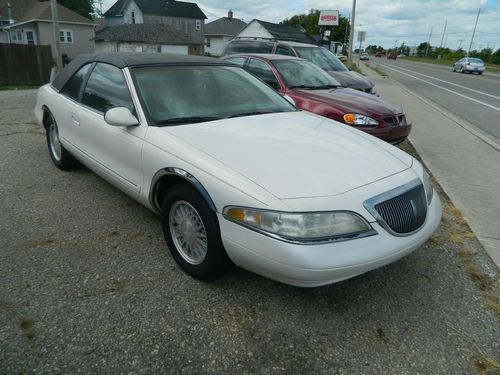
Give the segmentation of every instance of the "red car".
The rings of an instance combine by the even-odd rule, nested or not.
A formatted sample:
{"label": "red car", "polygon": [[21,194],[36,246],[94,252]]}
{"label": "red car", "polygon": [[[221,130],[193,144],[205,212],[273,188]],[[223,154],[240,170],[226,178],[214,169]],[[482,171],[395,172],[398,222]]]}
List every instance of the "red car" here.
{"label": "red car", "polygon": [[397,58],[397,57],[396,53],[391,53],[387,55],[387,59],[389,59],[396,60]]}
{"label": "red car", "polygon": [[265,54],[239,54],[224,57],[223,59],[236,63],[268,84],[282,95],[286,95],[292,98],[299,109],[305,110],[355,127],[377,137],[394,144],[401,142],[406,139],[411,130],[411,123],[407,122],[406,117],[401,106],[385,101],[374,95],[343,87],[330,75],[314,64],[306,60],[290,56]]}

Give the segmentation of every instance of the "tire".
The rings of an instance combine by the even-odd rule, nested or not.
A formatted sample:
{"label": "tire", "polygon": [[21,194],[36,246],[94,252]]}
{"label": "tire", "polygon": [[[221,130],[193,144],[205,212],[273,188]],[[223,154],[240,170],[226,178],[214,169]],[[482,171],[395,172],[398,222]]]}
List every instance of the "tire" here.
{"label": "tire", "polygon": [[216,215],[208,205],[204,198],[192,187],[187,184],[173,185],[166,193],[162,205],[162,224],[165,240],[174,259],[185,272],[198,279],[208,279],[219,275],[226,271],[231,263],[223,247],[218,220]]}
{"label": "tire", "polygon": [[478,75],[482,75],[484,73],[482,72],[478,72]]}
{"label": "tire", "polygon": [[47,118],[45,122],[47,143],[50,157],[56,167],[62,170],[70,170],[77,166],[78,162],[73,157],[64,147],[60,142],[57,124],[53,116],[49,113]]}

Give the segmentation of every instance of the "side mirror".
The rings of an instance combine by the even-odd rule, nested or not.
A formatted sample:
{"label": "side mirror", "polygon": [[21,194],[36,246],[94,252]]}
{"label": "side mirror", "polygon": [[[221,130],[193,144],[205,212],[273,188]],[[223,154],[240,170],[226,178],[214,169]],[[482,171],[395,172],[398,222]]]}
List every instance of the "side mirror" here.
{"label": "side mirror", "polygon": [[296,106],[296,104],[293,98],[286,94],[284,94],[283,97],[285,99],[291,104],[294,106]]}
{"label": "side mirror", "polygon": [[135,126],[139,124],[138,120],[131,112],[128,108],[124,107],[115,107],[110,109],[105,113],[104,118],[106,122],[110,125],[114,126],[123,127]]}

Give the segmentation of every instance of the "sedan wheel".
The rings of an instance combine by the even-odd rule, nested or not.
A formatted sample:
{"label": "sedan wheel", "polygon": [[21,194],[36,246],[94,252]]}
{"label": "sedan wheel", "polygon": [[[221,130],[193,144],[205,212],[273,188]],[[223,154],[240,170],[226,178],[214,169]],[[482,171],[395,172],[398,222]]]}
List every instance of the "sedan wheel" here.
{"label": "sedan wheel", "polygon": [[49,151],[50,156],[53,162],[56,167],[62,170],[67,170],[71,169],[77,165],[77,162],[67,150],[63,146],[60,141],[58,127],[53,117],[50,113],[45,122],[46,128],[47,143]]}
{"label": "sedan wheel", "polygon": [[225,271],[230,263],[222,244],[218,220],[216,214],[208,205],[203,197],[191,186],[182,184],[173,186],[166,192],[162,207],[162,224],[165,238],[172,256],[185,272],[195,277],[203,279],[215,276]]}

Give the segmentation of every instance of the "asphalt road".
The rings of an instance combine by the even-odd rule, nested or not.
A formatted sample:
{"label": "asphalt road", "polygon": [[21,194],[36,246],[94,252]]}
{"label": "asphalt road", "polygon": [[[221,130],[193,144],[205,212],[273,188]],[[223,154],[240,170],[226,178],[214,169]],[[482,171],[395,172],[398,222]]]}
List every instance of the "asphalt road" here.
{"label": "asphalt road", "polygon": [[50,161],[43,132],[33,121],[34,91],[0,92],[0,373],[69,373],[310,374],[478,374],[498,367],[500,328],[494,296],[498,274],[461,218],[447,202],[441,227],[429,242],[397,263],[331,286],[313,289],[302,289],[286,286],[235,268],[222,278],[209,282],[200,282],[184,274],[171,258],[164,242],[159,218],[86,169],[64,172],[55,168]]}
{"label": "asphalt road", "polygon": [[372,58],[371,62],[381,65],[383,70],[387,71],[391,77],[408,87],[413,91],[431,100],[459,117],[466,120],[492,139],[497,142],[500,137],[500,75],[486,71],[483,75],[454,73],[451,67],[408,61],[403,59],[391,60],[380,58]]}

